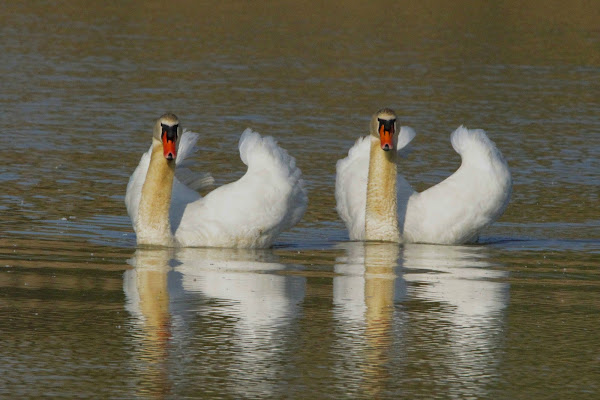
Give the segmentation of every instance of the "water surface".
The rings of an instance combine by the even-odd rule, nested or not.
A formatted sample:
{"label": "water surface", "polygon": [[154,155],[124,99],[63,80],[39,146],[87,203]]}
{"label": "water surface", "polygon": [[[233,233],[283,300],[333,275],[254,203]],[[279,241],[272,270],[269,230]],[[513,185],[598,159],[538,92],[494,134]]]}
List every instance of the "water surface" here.
{"label": "water surface", "polygon": [[[241,2],[214,4],[183,1],[167,6],[157,1],[106,4],[75,1],[8,3],[0,10],[0,72],[3,76],[0,119],[5,130],[0,171],[0,396],[8,398],[71,397],[158,398],[504,398],[509,399],[596,398],[600,392],[600,215],[598,211],[600,188],[600,7],[590,2],[452,2],[353,2],[304,5],[285,0],[275,7]],[[127,180],[149,145],[153,121],[166,110],[177,113],[183,126],[200,133],[197,169],[212,173],[221,185],[243,174],[236,143],[246,126],[275,137],[297,160],[309,188],[310,204],[303,222],[280,237],[273,249],[254,251],[207,249],[138,249],[123,201]],[[384,106],[392,107],[417,133],[412,152],[399,169],[419,191],[451,175],[461,162],[450,146],[449,135],[459,125],[485,129],[507,158],[514,178],[513,198],[505,214],[482,234],[481,243],[470,246],[395,245],[351,243],[336,212],[333,194],[336,160],[343,157],[356,138],[366,134],[371,113]]]}

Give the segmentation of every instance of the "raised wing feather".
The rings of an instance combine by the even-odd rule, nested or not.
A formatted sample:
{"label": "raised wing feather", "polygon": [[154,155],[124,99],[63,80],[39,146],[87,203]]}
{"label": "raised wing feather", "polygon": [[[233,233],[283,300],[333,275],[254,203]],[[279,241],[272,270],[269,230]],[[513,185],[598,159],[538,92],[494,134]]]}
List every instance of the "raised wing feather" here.
{"label": "raised wing feather", "polygon": [[306,210],[308,199],[300,171],[296,166],[295,159],[279,146],[272,137],[262,137],[256,132],[246,128],[240,139],[239,146],[241,159],[248,167],[246,174],[236,181],[213,190],[203,198],[190,203],[186,206],[175,234],[178,242],[184,246],[257,247],[268,247],[280,232],[293,226],[300,220]]}
{"label": "raised wing feather", "polygon": [[408,201],[404,231],[405,241],[447,244],[458,244],[475,240],[481,230],[500,216],[506,207],[510,198],[512,182],[508,165],[495,145],[486,135],[483,130],[470,130],[460,126],[451,136],[452,145],[462,159],[461,165],[456,172],[440,183],[411,197]]}
{"label": "raised wing feather", "polygon": [[347,157],[338,161],[336,165],[336,186],[335,190],[336,204],[337,211],[347,228],[351,240],[363,240],[365,231],[366,194],[367,190],[369,162],[370,154],[370,136],[359,138],[349,152]]}

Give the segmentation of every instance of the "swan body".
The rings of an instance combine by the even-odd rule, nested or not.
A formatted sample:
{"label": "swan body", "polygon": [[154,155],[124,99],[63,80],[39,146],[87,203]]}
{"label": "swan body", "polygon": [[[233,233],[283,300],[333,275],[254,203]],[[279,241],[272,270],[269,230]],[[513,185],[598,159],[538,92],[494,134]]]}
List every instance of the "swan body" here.
{"label": "swan body", "polygon": [[[454,150],[462,157],[462,164],[456,172],[440,183],[420,193],[415,191],[402,175],[397,173],[397,156],[416,135],[410,128],[403,127],[396,133],[396,116],[392,110],[384,109],[374,115],[371,124],[371,135],[359,139],[350,150],[348,156],[337,163],[336,192],[337,211],[347,227],[351,240],[375,240],[408,243],[459,244],[476,241],[480,232],[502,215],[509,201],[512,188],[512,180],[508,166],[501,153],[482,130],[470,130],[462,126],[452,132],[451,141]],[[384,149],[386,139],[381,135],[386,133],[386,123],[392,138]]]}
{"label": "swan body", "polygon": [[[307,206],[307,196],[300,170],[295,164],[295,159],[279,146],[272,137],[264,137],[247,128],[240,137],[239,150],[242,161],[248,166],[247,172],[238,180],[215,189],[203,197],[196,190],[214,182],[211,176],[195,174],[185,167],[184,159],[192,153],[199,134],[180,129],[177,117],[172,114],[165,114],[155,124],[152,147],[142,157],[128,184],[125,199],[128,214],[132,220],[138,244],[180,247],[216,247],[261,248],[269,247],[281,232],[292,227],[302,218]],[[175,146],[164,136],[170,131],[177,132]]]}

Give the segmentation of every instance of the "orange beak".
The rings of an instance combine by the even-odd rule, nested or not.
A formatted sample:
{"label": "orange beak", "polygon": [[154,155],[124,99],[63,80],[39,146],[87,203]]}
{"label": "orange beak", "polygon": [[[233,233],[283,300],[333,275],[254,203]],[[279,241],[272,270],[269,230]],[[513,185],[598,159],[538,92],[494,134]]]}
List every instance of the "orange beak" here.
{"label": "orange beak", "polygon": [[170,140],[168,139],[166,134],[163,134],[162,138],[163,144],[163,148],[164,156],[167,160],[171,160],[175,159],[177,154],[176,143],[174,140]]}
{"label": "orange beak", "polygon": [[384,151],[388,151],[394,149],[393,140],[394,131],[394,127],[393,123],[390,130],[386,130],[383,124],[381,124],[379,128],[380,140],[381,147]]}

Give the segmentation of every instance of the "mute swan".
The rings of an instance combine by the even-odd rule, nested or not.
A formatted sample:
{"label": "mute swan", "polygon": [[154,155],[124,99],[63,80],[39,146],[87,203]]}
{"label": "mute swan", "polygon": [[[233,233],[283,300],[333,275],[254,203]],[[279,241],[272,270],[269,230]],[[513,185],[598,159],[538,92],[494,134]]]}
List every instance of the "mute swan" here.
{"label": "mute swan", "polygon": [[307,206],[307,196],[300,170],[295,164],[295,160],[270,137],[263,137],[249,129],[244,130],[239,142],[239,150],[242,161],[248,166],[247,172],[237,181],[221,186],[203,197],[194,190],[213,183],[212,177],[194,174],[183,166],[182,161],[192,153],[199,134],[182,129],[176,116],[172,114],[165,114],[158,119],[154,127],[151,148],[142,157],[128,184],[125,199],[127,210],[132,221],[139,245],[151,245],[193,247],[219,247],[262,248],[269,247],[280,233],[296,224],[302,218]]}
{"label": "mute swan", "polygon": [[459,244],[476,241],[481,230],[497,219],[504,211],[511,195],[512,181],[508,166],[502,155],[483,130],[470,130],[461,126],[451,134],[452,146],[462,159],[461,167],[452,175],[438,184],[420,193],[414,190],[402,175],[397,174],[397,152],[402,150],[415,136],[414,130],[404,127],[397,133],[397,117],[391,109],[382,109],[372,117],[370,136],[358,139],[346,158],[337,161],[336,192],[337,211],[347,227],[351,240],[363,240],[444,244]]}

